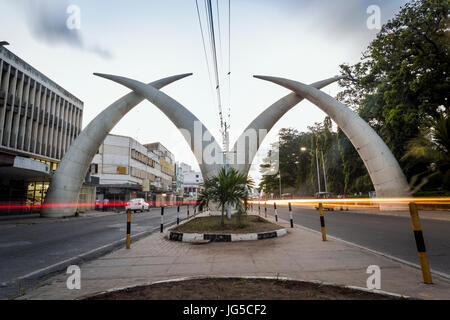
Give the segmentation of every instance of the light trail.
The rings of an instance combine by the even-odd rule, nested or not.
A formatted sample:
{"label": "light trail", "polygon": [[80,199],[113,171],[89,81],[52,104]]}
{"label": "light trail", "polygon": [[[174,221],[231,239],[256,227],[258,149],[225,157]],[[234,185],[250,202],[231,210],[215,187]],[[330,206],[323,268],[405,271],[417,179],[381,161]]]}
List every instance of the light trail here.
{"label": "light trail", "polygon": [[[30,208],[28,209],[40,208],[57,207],[55,208],[62,207],[60,208],[67,207],[111,207],[126,206],[129,204],[126,202],[117,202],[113,203],[100,204],[92,203],[75,203],[53,204],[47,204],[25,205],[0,205],[0,210],[23,209]],[[169,202],[164,202],[156,202],[156,207],[175,205],[180,205],[196,204],[196,201],[180,202],[181,201],[171,203]]]}
{"label": "light trail", "polygon": [[[278,205],[288,205],[289,202],[294,206],[306,206],[304,207],[316,206],[321,202],[325,208],[337,207],[356,208],[378,208],[379,205],[388,204],[392,209],[399,208],[406,208],[404,207],[412,201],[418,205],[450,205],[450,197],[406,197],[404,198],[347,198],[325,199],[308,198],[302,199],[279,199],[257,200],[251,200],[247,202],[250,204],[260,204],[265,203],[273,205],[274,202]],[[396,205],[402,205],[397,208]]]}

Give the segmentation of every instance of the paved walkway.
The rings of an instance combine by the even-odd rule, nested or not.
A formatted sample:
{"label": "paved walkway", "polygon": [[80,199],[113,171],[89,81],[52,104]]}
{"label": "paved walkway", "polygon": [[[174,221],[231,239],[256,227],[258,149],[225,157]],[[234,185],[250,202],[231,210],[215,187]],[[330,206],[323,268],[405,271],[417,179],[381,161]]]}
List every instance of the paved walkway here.
{"label": "paved walkway", "polygon": [[366,287],[367,274],[366,270],[369,265],[378,265],[381,269],[381,290],[417,298],[430,299],[450,299],[450,282],[437,276],[433,277],[434,285],[423,285],[421,271],[337,240],[321,241],[321,235],[298,226],[292,229],[285,220],[279,223],[288,229],[288,233],[285,237],[256,241],[225,243],[191,244],[169,241],[159,232],[132,244],[131,249],[121,249],[96,260],[81,265],[81,290],[67,290],[66,285],[67,274],[60,274],[49,280],[47,284],[25,294],[19,299],[74,299],[110,289],[138,285],[156,281],[186,277],[211,276],[257,276],[286,277],[301,280],[313,280],[329,283]]}

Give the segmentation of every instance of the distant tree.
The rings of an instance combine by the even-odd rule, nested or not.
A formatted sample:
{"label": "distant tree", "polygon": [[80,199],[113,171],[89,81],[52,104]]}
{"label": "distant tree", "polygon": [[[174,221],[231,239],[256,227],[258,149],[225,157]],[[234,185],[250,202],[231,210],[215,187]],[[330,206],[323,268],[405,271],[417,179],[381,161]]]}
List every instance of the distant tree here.
{"label": "distant tree", "polygon": [[[394,18],[387,22],[363,54],[361,61],[353,65],[341,64],[341,73],[346,77],[338,83],[344,88],[336,97],[353,109],[373,127],[387,144],[399,162],[409,180],[428,169],[431,160],[423,158],[411,162],[411,157],[404,157],[409,151],[409,141],[420,135],[422,126],[429,118],[438,119],[441,112],[449,113],[448,91],[450,93],[450,66],[449,47],[450,31],[448,18],[450,5],[448,0],[415,0],[406,4]],[[346,142],[341,139],[341,152],[350,152],[350,154],[343,154],[344,168],[347,180],[351,174],[353,180],[363,176],[354,175],[360,169],[348,161],[354,161],[354,150],[345,146]],[[352,189],[350,181],[346,181],[346,189]],[[435,187],[439,187],[439,181],[435,180]]]}

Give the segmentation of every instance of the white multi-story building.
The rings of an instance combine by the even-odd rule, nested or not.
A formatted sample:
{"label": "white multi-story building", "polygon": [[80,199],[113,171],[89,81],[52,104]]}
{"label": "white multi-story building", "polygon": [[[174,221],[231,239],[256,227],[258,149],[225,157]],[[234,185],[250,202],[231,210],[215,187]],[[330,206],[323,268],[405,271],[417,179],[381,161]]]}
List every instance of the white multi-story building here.
{"label": "white multi-story building", "polygon": [[10,51],[0,45],[0,202],[12,204],[42,204],[51,178],[51,171],[55,169],[74,139],[79,135],[82,125],[83,102]]}
{"label": "white multi-story building", "polygon": [[180,167],[181,174],[183,175],[184,195],[186,196],[193,197],[197,197],[203,182],[203,179],[202,175],[200,171],[194,171],[191,166],[185,163],[180,163],[179,167]]}
{"label": "white multi-story building", "polygon": [[[166,164],[161,165],[161,156],[151,151],[145,146],[130,137],[117,135],[109,134],[100,147],[91,164],[91,176],[99,177],[98,196],[99,200],[107,199],[111,201],[126,201],[132,198],[147,198],[148,201],[172,201],[172,176],[165,172]],[[150,188],[146,190],[147,182]],[[170,180],[170,184],[163,183]]]}

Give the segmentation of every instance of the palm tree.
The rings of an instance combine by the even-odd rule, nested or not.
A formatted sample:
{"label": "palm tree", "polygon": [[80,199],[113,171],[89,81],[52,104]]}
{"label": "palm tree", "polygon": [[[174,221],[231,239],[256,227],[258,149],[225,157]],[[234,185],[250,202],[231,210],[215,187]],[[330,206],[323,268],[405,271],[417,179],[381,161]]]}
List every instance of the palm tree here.
{"label": "palm tree", "polygon": [[219,171],[218,175],[204,181],[204,189],[199,193],[198,204],[201,209],[203,206],[208,205],[210,201],[216,202],[221,210],[221,226],[224,226],[224,216],[225,210],[228,204],[237,208],[238,210],[238,215],[247,209],[246,204],[249,198],[250,189],[255,185],[252,179],[232,168],[227,169],[223,167]]}

